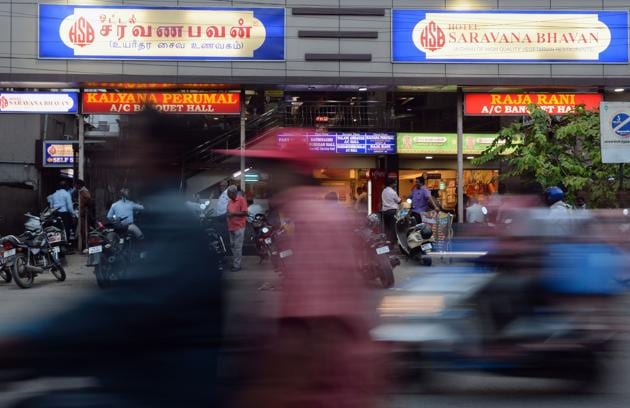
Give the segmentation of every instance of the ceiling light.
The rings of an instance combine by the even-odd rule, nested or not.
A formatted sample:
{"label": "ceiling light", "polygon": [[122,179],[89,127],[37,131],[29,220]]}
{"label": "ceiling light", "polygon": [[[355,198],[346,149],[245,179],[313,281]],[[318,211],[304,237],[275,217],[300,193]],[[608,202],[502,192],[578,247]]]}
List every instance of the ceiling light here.
{"label": "ceiling light", "polygon": [[467,159],[469,160],[473,160],[474,158],[474,156],[468,156]]}
{"label": "ceiling light", "polygon": [[359,87],[358,90],[360,92],[365,92],[369,89],[366,87]]}
{"label": "ceiling light", "polygon": [[433,156],[426,156],[425,159],[429,160],[433,159]]}
{"label": "ceiling light", "polygon": [[616,93],[620,93],[625,91],[625,89],[623,88],[615,88],[614,91]]}

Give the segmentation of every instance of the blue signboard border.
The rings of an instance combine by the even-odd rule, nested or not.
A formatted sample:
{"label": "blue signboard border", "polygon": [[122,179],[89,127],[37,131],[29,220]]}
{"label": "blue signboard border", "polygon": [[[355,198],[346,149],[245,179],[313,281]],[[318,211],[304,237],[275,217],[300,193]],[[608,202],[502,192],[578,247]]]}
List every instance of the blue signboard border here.
{"label": "blue signboard border", "polygon": [[[511,10],[450,10],[393,8],[391,12],[391,63],[404,63],[415,64],[419,63],[432,64],[466,63],[475,64],[598,64],[617,65],[630,63],[630,27],[629,20],[630,12],[624,9],[612,10]],[[396,43],[401,41],[398,37],[404,37],[406,33],[412,32],[415,25],[425,17],[427,13],[458,14],[464,13],[469,14],[597,14],[599,20],[605,23],[611,31],[611,45],[601,54],[599,60],[544,60],[498,59],[493,60],[475,59],[451,59],[427,60],[423,52],[417,49],[411,39],[404,41],[408,44],[403,47],[403,52],[410,56],[405,59],[396,59],[397,47]],[[620,58],[608,60],[602,58],[602,54],[614,54],[610,49],[616,40],[621,42],[620,48],[624,49]],[[397,17],[399,20],[402,14],[406,14],[406,20],[402,25],[404,29],[395,26]]]}
{"label": "blue signboard border", "polygon": [[[286,9],[281,7],[232,7],[178,7],[121,5],[115,6],[83,5],[38,4],[38,26],[37,31],[38,59],[67,60],[101,60],[114,61],[137,60],[172,61],[212,61],[235,62],[244,61],[267,62],[286,62]],[[72,49],[65,45],[59,35],[59,24],[77,8],[119,9],[172,10],[178,10],[253,11],[255,16],[260,19],[265,27],[267,34],[265,41],[259,49],[255,50],[253,58],[245,57],[184,57],[172,58],[157,56],[109,56],[105,55],[97,56],[75,56]],[[45,55],[42,51],[42,38],[52,38],[52,43],[63,51],[63,55]],[[274,23],[269,25],[265,22],[280,17],[273,14],[282,13],[282,25]],[[277,58],[256,57],[256,55],[265,53],[278,53],[282,54]],[[42,16],[42,10],[51,10],[46,12],[46,16]],[[282,45],[279,50],[277,42]],[[51,54],[62,54],[58,51]],[[45,26],[43,21],[49,21]],[[279,41],[269,41],[274,38]]]}
{"label": "blue signboard border", "polygon": [[51,164],[46,162],[47,153],[47,149],[48,145],[60,144],[69,145],[73,145],[79,142],[76,141],[61,140],[42,140],[42,167],[53,168],[74,168],[74,161],[75,157],[73,157],[73,162],[68,164]]}
{"label": "blue signboard border", "polygon": [[42,92],[28,91],[22,92],[10,91],[8,92],[0,92],[0,94],[27,94],[50,95],[59,95],[61,94],[69,96],[73,101],[73,109],[66,111],[4,111],[0,111],[0,114],[57,114],[61,115],[68,114],[75,114],[79,113],[79,92]]}

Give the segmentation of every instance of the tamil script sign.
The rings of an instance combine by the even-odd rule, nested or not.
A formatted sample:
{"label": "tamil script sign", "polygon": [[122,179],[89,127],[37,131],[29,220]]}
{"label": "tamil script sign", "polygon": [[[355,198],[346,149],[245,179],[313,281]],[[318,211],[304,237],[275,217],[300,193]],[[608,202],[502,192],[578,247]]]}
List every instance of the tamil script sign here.
{"label": "tamil script sign", "polygon": [[465,62],[488,63],[565,63],[569,62],[612,63],[627,63],[629,59],[628,50],[628,11],[509,11],[505,10],[479,11],[458,11],[394,9],[392,13],[392,62],[425,62],[448,63]]}
{"label": "tamil script sign", "polygon": [[[397,152],[400,154],[441,154],[452,155],[457,154],[457,134],[443,133],[397,133]],[[493,143],[497,136],[496,134],[464,134],[464,154],[480,154]]]}
{"label": "tamil script sign", "polygon": [[165,113],[188,114],[212,114],[223,115],[240,113],[240,93],[148,93],[130,92],[126,93],[112,92],[85,92],[83,96],[83,113],[98,114],[124,114],[141,112],[145,106],[150,106],[157,110]]}
{"label": "tamil script sign", "polygon": [[11,92],[7,93],[0,93],[0,113],[77,113],[78,105],[78,98],[77,93],[57,92],[54,93],[50,92],[24,93],[20,92]]}
{"label": "tamil script sign", "polygon": [[285,56],[285,13],[283,8],[183,8],[119,6],[85,6],[47,5],[39,5],[39,58],[84,59],[149,59],[172,60],[284,60]]}
{"label": "tamil script sign", "polygon": [[528,105],[533,104],[537,105],[551,115],[559,115],[566,114],[574,110],[577,106],[582,105],[588,110],[599,110],[599,105],[603,98],[601,94],[576,94],[572,93],[568,94],[548,93],[514,94],[490,93],[474,93],[470,94],[465,94],[465,114],[471,116],[507,116],[512,115],[521,116],[529,114]]}
{"label": "tamil script sign", "polygon": [[600,107],[601,145],[602,163],[630,163],[630,102],[602,102]]}
{"label": "tamil script sign", "polygon": [[307,138],[309,150],[314,152],[362,154],[396,154],[396,137],[394,133],[348,132],[342,133],[316,133],[304,135],[279,134],[277,139],[280,149],[284,145],[291,143],[296,138]]}
{"label": "tamil script sign", "polygon": [[61,168],[73,167],[74,163],[74,151],[72,142],[62,141],[43,141],[43,166],[46,167],[63,167]]}

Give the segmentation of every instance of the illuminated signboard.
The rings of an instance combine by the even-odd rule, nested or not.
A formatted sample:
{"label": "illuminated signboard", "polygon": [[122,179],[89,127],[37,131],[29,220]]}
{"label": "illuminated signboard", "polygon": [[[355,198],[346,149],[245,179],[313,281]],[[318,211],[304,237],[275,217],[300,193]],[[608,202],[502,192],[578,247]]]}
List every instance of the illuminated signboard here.
{"label": "illuminated signboard", "polygon": [[314,152],[335,153],[366,154],[396,154],[396,138],[394,133],[348,132],[342,133],[315,133],[304,136],[295,136],[287,134],[282,134],[278,135],[278,143],[280,147],[291,142],[292,139],[298,137],[307,137],[309,149]]}
{"label": "illuminated signboard", "polygon": [[509,10],[465,11],[394,9],[392,13],[392,62],[455,63],[461,62],[492,63],[628,63],[628,11],[515,11]]}
{"label": "illuminated signboard", "polygon": [[[437,133],[397,133],[397,150],[399,154],[443,154],[452,155],[457,154],[457,134]],[[497,136],[496,134],[464,134],[464,154],[480,154],[493,143]]]}
{"label": "illuminated signboard", "polygon": [[285,60],[285,11],[281,8],[187,8],[116,6],[50,5],[44,4],[39,6],[39,58],[84,59],[120,59],[124,60],[139,59],[176,60]]}
{"label": "illuminated signboard", "polygon": [[465,94],[465,107],[464,111],[466,115],[491,116],[503,116],[516,115],[520,116],[528,114],[528,105],[533,104],[537,105],[551,115],[560,115],[568,113],[574,110],[576,106],[582,105],[589,110],[599,110],[599,105],[603,98],[601,94],[562,94],[552,93],[522,94],[476,93],[474,94]]}
{"label": "illuminated signboard", "polygon": [[240,113],[240,93],[152,93],[130,92],[126,93],[110,92],[85,92],[83,96],[83,113],[114,114],[123,114],[140,112],[148,105],[163,113],[188,114],[214,114],[227,115]]}
{"label": "illuminated signboard", "polygon": [[65,141],[43,141],[43,167],[73,167],[74,163],[74,156],[73,143]]}
{"label": "illuminated signboard", "polygon": [[30,93],[11,92],[7,93],[0,93],[0,113],[77,113],[78,101],[77,93],[58,92],[60,93],[44,92]]}

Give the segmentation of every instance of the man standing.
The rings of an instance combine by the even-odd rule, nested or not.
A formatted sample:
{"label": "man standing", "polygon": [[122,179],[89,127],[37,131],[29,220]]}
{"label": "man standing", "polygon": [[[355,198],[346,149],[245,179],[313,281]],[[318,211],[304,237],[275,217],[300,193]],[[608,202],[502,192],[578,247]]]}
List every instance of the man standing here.
{"label": "man standing", "polygon": [[227,193],[228,187],[228,183],[226,180],[222,180],[219,184],[221,193],[218,199],[216,207],[216,216],[225,216],[227,212],[227,207],[229,199]]}
{"label": "man standing", "polygon": [[368,195],[367,188],[362,187],[358,187],[356,191],[357,197],[356,195],[356,200],[354,206],[355,209],[363,214],[367,214],[368,210]]}
{"label": "man standing", "polygon": [[81,242],[81,247],[78,249],[87,248],[87,242],[88,228],[92,223],[92,211],[93,207],[92,202],[92,197],[83,180],[80,179],[75,182],[75,187],[77,191],[79,206],[79,235]]}
{"label": "man standing", "polygon": [[432,196],[429,190],[425,185],[425,179],[423,176],[416,178],[416,185],[411,192],[410,197],[412,200],[412,212],[418,223],[422,222],[421,218],[421,214],[430,211],[432,207],[436,210],[440,208],[435,201]]}
{"label": "man standing", "polygon": [[241,270],[242,255],[242,251],[247,220],[248,212],[248,207],[244,197],[238,194],[238,190],[236,186],[230,186],[227,190],[227,194],[229,198],[227,206],[227,223],[232,247],[233,259],[233,264],[232,271],[235,272]]}
{"label": "man standing", "polygon": [[485,223],[486,219],[485,215],[483,212],[483,207],[479,203],[477,197],[470,197],[470,206],[466,208],[466,223]]}
{"label": "man standing", "polygon": [[395,228],[395,216],[398,209],[398,205],[400,204],[401,200],[394,188],[396,184],[396,180],[393,178],[388,178],[385,182],[386,187],[383,190],[381,198],[382,205],[383,219],[385,230],[388,238],[392,243],[396,243]]}
{"label": "man standing", "polygon": [[59,188],[52,194],[48,197],[48,201],[50,208],[54,209],[63,222],[67,240],[70,240],[73,222],[73,214],[74,212],[71,194],[67,190],[67,184],[65,180],[59,182]]}

